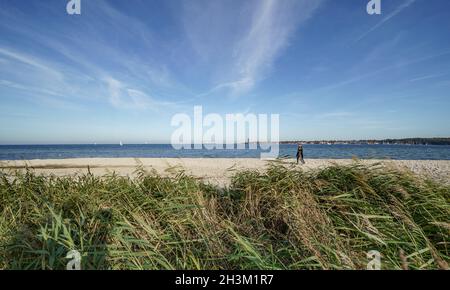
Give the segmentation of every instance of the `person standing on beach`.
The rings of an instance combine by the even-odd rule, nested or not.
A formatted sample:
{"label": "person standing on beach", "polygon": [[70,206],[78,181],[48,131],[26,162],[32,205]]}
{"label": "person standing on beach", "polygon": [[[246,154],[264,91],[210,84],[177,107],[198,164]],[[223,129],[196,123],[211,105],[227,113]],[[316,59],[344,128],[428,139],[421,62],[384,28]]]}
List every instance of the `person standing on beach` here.
{"label": "person standing on beach", "polygon": [[296,158],[297,156],[297,163],[298,165],[301,160],[302,164],[305,164],[303,152],[303,148],[302,144],[299,144],[298,146],[297,153]]}

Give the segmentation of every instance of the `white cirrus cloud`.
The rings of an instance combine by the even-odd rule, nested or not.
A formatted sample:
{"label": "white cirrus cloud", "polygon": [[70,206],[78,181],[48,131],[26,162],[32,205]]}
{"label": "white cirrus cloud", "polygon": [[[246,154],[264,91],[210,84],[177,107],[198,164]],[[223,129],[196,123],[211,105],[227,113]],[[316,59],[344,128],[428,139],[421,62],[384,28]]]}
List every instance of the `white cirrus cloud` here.
{"label": "white cirrus cloud", "polygon": [[160,101],[154,98],[148,94],[140,90],[132,88],[131,86],[125,83],[110,76],[106,76],[103,80],[107,86],[109,94],[109,100],[110,104],[117,108],[122,109],[127,109],[148,110],[159,111],[161,108],[175,106],[175,103]]}
{"label": "white cirrus cloud", "polygon": [[287,45],[292,34],[297,26],[307,20],[314,12],[319,5],[321,1],[303,1],[299,0],[291,1],[265,0],[267,1],[260,1],[260,5],[255,9],[248,32],[237,44],[235,48],[235,65],[234,72],[238,77],[236,81],[232,82],[230,87],[235,95],[248,91],[254,87],[257,82],[264,78],[271,68],[276,59]]}
{"label": "white cirrus cloud", "polygon": [[357,42],[364,38],[370,33],[377,29],[383,25],[397,15],[403,11],[416,2],[416,0],[406,0],[401,4],[394,10],[390,13],[385,16],[382,20],[368,30],[355,40],[355,42]]}
{"label": "white cirrus cloud", "polygon": [[231,95],[238,96],[248,92],[269,75],[276,60],[288,45],[296,29],[310,18],[323,1],[293,0],[261,0],[259,1],[241,1],[238,8],[215,1],[210,1],[201,9],[194,5],[189,4],[185,24],[186,34],[194,50],[200,55],[201,60],[217,66],[219,79],[212,88],[199,96],[208,95],[224,89],[229,91]]}
{"label": "white cirrus cloud", "polygon": [[2,47],[0,47],[0,54],[15,61],[18,61],[29,66],[47,73],[59,79],[63,79],[63,74],[58,71],[57,70],[52,68],[46,64],[38,60],[33,57],[26,54]]}

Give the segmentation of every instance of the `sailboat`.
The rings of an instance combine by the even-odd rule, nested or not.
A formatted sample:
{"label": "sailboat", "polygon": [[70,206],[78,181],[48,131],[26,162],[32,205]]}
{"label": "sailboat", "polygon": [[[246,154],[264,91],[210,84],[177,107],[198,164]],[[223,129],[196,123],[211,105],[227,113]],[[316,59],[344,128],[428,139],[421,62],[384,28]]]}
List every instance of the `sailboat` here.
{"label": "sailboat", "polygon": [[121,140],[119,144],[122,148],[123,144],[122,141]]}

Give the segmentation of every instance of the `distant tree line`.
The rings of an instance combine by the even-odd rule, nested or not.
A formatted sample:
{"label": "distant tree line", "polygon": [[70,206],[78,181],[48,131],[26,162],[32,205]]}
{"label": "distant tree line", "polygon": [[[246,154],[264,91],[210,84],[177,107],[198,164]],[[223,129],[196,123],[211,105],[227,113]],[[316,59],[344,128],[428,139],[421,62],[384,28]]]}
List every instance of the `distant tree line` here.
{"label": "distant tree line", "polygon": [[319,140],[313,141],[281,141],[280,144],[294,144],[298,143],[307,144],[394,144],[417,145],[450,145],[450,138],[406,138],[402,139],[394,139],[372,140],[323,140],[317,141]]}
{"label": "distant tree line", "polygon": [[450,138],[409,138],[405,139],[388,139],[383,141],[388,142],[395,142],[403,144],[407,144],[428,145],[450,145]]}

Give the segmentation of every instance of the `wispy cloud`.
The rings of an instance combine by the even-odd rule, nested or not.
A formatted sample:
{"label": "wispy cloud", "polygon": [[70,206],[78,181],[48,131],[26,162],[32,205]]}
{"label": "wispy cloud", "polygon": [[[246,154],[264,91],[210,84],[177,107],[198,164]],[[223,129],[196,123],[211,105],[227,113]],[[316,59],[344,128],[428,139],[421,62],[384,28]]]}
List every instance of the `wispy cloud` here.
{"label": "wispy cloud", "polygon": [[431,74],[418,77],[414,78],[409,80],[409,82],[415,82],[427,80],[441,77],[442,76],[447,75],[443,73],[438,73],[440,74]]}
{"label": "wispy cloud", "polygon": [[91,99],[98,95],[98,86],[89,84],[93,83],[91,79],[87,79],[85,75],[73,69],[69,65],[48,60],[45,56],[31,55],[20,50],[8,47],[0,46],[0,54],[8,59],[4,65],[0,66],[0,72],[3,78],[0,82],[0,86],[6,87],[23,92],[31,99],[42,100],[46,99],[46,103],[53,104],[68,103],[70,98],[72,104],[86,97]]}
{"label": "wispy cloud", "polygon": [[109,92],[109,100],[112,105],[117,108],[124,109],[131,109],[144,110],[149,109],[153,111],[158,111],[164,108],[173,107],[177,105],[176,103],[160,101],[154,98],[148,94],[140,90],[131,87],[127,84],[123,82],[112,77],[109,76],[104,79],[104,81],[108,88]]}
{"label": "wispy cloud", "polygon": [[117,108],[126,109],[137,109],[142,110],[148,108],[151,100],[149,96],[142,92],[137,90],[131,89],[124,83],[112,77],[108,77],[104,80],[107,85],[109,92],[109,100],[112,105]]}
{"label": "wispy cloud", "polygon": [[[291,0],[282,1],[272,0],[248,2],[249,7],[244,7],[240,16],[245,16],[244,20],[235,15],[225,14],[214,19],[216,27],[210,27],[211,19],[206,17],[201,24],[198,19],[194,24],[187,23],[188,35],[194,35],[189,38],[194,48],[203,55],[210,53],[204,46],[205,41],[217,42],[209,38],[214,36],[204,36],[200,30],[207,28],[213,30],[208,33],[216,34],[217,31],[226,31],[225,35],[231,31],[236,31],[236,34],[220,41],[226,41],[230,55],[223,55],[220,49],[214,52],[220,58],[224,58],[229,63],[221,65],[220,69],[227,69],[220,73],[222,80],[206,93],[202,94],[202,96],[211,94],[224,89],[228,90],[233,96],[241,95],[250,91],[269,74],[276,60],[288,45],[290,39],[298,26],[308,20],[323,1]],[[207,15],[214,14],[218,7],[209,6],[210,11],[201,11]],[[227,17],[235,17],[235,23],[231,23]],[[223,28],[227,25],[232,27],[228,29]],[[214,43],[213,47],[220,46]],[[222,21],[221,25],[216,23]],[[209,61],[212,56],[208,56]]]}
{"label": "wispy cloud", "polygon": [[387,22],[397,15],[416,2],[416,0],[406,0],[393,11],[384,17],[375,25],[368,30],[355,40],[355,42],[357,42],[361,40],[367,36],[369,34],[379,28]]}
{"label": "wispy cloud", "polygon": [[48,105],[48,106],[60,109],[72,110],[76,110],[78,111],[83,109],[83,107],[77,104],[66,98],[66,96],[62,94],[55,91],[50,90],[43,88],[27,85],[21,84],[7,80],[2,79],[0,82],[0,88],[7,88],[17,90],[24,92],[28,95],[33,96],[33,100],[35,103]]}
{"label": "wispy cloud", "polygon": [[[270,68],[282,49],[286,46],[290,35],[295,27],[295,22],[289,10],[292,9],[292,3],[288,4],[273,0],[261,1],[261,4],[256,8],[247,34],[236,44],[235,51],[235,63],[234,72],[237,76],[237,80],[232,82],[228,85],[231,89],[233,94],[238,94],[249,91],[255,84]],[[304,21],[311,13],[311,7],[299,15],[297,21]]]}
{"label": "wispy cloud", "polygon": [[320,1],[287,1],[267,0],[262,2],[255,10],[248,32],[237,44],[235,48],[235,65],[234,72],[238,79],[229,85],[233,94],[239,94],[244,93],[252,89],[258,81],[262,79],[268,74],[276,59],[288,44],[291,36],[298,25],[306,21],[314,12],[320,4]]}
{"label": "wispy cloud", "polygon": [[2,47],[0,47],[0,54],[7,57],[20,62],[27,65],[32,66],[32,67],[51,74],[55,77],[62,79],[62,74],[58,71],[49,67],[49,66],[43,63],[28,55],[22,53]]}
{"label": "wispy cloud", "polygon": [[323,86],[317,90],[324,91],[334,89],[348,85],[377,75],[390,70],[397,69],[419,63],[429,61],[429,60],[445,56],[450,54],[449,50],[443,52],[435,54],[427,55],[422,57],[391,65],[378,69],[368,73],[358,75],[348,79],[328,86]]}
{"label": "wispy cloud", "polygon": [[[109,104],[114,96],[108,96],[110,90],[103,85],[104,79],[112,74],[125,83],[131,83],[130,87],[135,87],[139,84],[145,90],[153,91],[156,99],[165,97],[169,99],[174,96],[187,95],[186,90],[174,77],[168,65],[164,60],[154,57],[156,50],[164,47],[163,40],[155,38],[151,26],[134,15],[129,15],[127,10],[122,11],[107,1],[99,0],[85,6],[84,14],[81,22],[76,24],[79,29],[73,29],[67,25],[62,25],[54,28],[51,33],[47,33],[45,27],[33,26],[29,19],[20,14],[16,15],[17,11],[5,9],[1,13],[9,21],[0,21],[0,28],[14,33],[21,36],[23,40],[31,41],[40,49],[34,51],[32,56],[17,49],[2,46],[0,39],[0,56],[4,61],[5,65],[0,71],[4,70],[22,86],[22,91],[26,86],[30,92],[36,84],[36,79],[41,78],[40,85],[43,89],[57,92],[63,95],[78,98],[85,95],[91,99],[103,97]],[[148,108],[155,107],[149,105],[143,106],[138,97],[131,97],[127,95],[121,99],[123,106],[113,106],[117,108]],[[125,43],[137,43],[136,48],[129,49],[124,45],[111,45],[110,31]],[[24,65],[31,67],[35,70],[39,70],[40,74],[34,74],[30,71],[22,69]],[[61,23],[69,23],[76,18],[65,17]],[[48,4],[48,11],[53,11],[54,5]],[[50,51],[51,55],[43,55],[42,51]],[[18,63],[22,64],[22,68],[16,68]]]}
{"label": "wispy cloud", "polygon": [[337,112],[332,112],[317,114],[315,117],[318,119],[327,120],[331,120],[345,118],[349,117],[354,116],[354,113],[345,111],[335,111]]}

